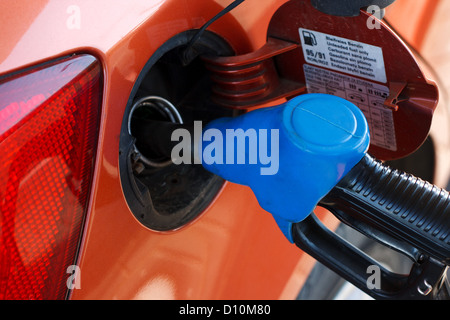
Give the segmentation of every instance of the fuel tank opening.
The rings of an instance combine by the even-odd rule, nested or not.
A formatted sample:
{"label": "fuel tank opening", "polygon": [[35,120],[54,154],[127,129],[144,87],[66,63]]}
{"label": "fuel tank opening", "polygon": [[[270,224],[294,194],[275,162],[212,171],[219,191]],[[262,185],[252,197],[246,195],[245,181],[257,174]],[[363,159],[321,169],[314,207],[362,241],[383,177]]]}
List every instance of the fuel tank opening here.
{"label": "fuel tank opening", "polygon": [[147,141],[142,141],[142,139],[146,139],[147,137],[141,134],[147,124],[153,121],[167,122],[177,124],[184,124],[180,114],[174,105],[165,99],[157,96],[149,96],[140,99],[134,104],[130,112],[128,120],[128,133],[136,139],[135,146],[136,160],[143,162],[145,165],[156,168],[166,167],[172,164],[172,160],[150,148],[149,147]]}
{"label": "fuel tank opening", "polygon": [[176,230],[190,223],[204,211],[215,198],[223,186],[223,179],[207,171],[201,166],[193,164],[175,165],[167,154],[169,146],[164,144],[166,140],[157,138],[167,136],[167,131],[171,126],[188,125],[200,120],[205,124],[214,119],[237,115],[237,111],[219,106],[211,98],[212,86],[209,73],[201,57],[205,55],[212,56],[229,56],[235,54],[230,47],[220,36],[206,30],[195,43],[193,48],[197,54],[187,65],[182,53],[198,31],[192,30],[180,34],[164,43],[150,58],[135,83],[124,113],[119,148],[119,161],[122,189],[130,210],[134,216],[143,226],[154,231],[166,232]]}

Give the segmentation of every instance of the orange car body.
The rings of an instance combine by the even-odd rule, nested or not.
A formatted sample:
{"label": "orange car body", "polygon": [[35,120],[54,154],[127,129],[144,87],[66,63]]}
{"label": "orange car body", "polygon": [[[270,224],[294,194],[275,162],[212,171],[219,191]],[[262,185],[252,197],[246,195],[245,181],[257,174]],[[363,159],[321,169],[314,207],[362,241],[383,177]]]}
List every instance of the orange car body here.
{"label": "orange car body", "polygon": [[[286,240],[269,214],[260,208],[251,190],[245,187],[227,183],[212,203],[196,220],[176,231],[162,233],[146,229],[132,215],[123,194],[119,173],[119,140],[124,110],[137,77],[153,53],[170,38],[184,31],[199,28],[230,2],[223,0],[165,0],[99,1],[36,0],[32,1],[1,1],[0,6],[0,18],[2,45],[0,49],[0,76],[62,56],[80,52],[93,54],[101,61],[104,74],[102,113],[95,170],[88,211],[76,265],[80,267],[80,287],[72,291],[70,299],[295,299],[315,261]],[[417,50],[439,72],[450,68],[449,49],[450,42],[445,39],[447,47],[436,39],[442,34],[435,29],[446,26],[450,32],[445,13],[449,5],[444,1],[428,0],[418,1],[399,0],[387,10],[387,19],[413,48]],[[224,38],[238,54],[250,52],[262,46],[266,40],[266,33],[271,16],[286,0],[267,1],[247,0],[240,6],[211,25],[209,29]],[[441,130],[434,142],[438,154],[447,155],[450,133],[442,134],[446,127],[447,110],[440,106],[432,131]],[[448,164],[436,157],[436,184],[446,184]],[[319,216],[333,229],[338,223],[328,212],[318,209]],[[450,86],[450,82],[443,81],[442,88]]]}

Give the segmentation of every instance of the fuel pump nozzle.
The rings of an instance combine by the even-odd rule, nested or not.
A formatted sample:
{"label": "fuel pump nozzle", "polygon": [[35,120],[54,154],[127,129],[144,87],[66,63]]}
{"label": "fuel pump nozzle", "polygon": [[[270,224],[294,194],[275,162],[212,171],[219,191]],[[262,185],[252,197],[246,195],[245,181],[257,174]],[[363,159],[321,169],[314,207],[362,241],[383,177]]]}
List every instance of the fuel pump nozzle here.
{"label": "fuel pump nozzle", "polygon": [[[205,169],[231,182],[248,186],[252,189],[262,208],[271,213],[287,239],[373,297],[381,299],[433,299],[444,292],[448,298],[448,293],[443,286],[447,267],[450,263],[450,197],[449,193],[410,175],[391,169],[367,154],[370,143],[370,135],[367,122],[361,110],[347,100],[326,94],[305,94],[276,107],[255,110],[235,118],[220,118],[209,123],[198,133],[195,126],[185,130],[186,135],[197,137],[184,143],[187,152],[193,153]],[[343,222],[362,233],[407,256],[415,263],[409,275],[398,275],[387,270],[380,264],[323,226],[313,213],[317,206],[325,207]],[[383,280],[381,288],[369,289],[366,284],[367,268],[374,265],[380,268]],[[182,142],[171,139],[172,149]]]}

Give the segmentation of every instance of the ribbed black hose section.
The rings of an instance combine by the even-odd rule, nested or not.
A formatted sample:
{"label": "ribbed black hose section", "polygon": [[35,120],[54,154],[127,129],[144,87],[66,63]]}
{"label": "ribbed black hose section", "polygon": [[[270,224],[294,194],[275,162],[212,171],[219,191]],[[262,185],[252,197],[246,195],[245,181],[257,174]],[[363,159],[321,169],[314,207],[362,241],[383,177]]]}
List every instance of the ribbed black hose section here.
{"label": "ribbed black hose section", "polygon": [[339,217],[350,217],[350,220],[356,220],[362,221],[372,227],[411,244],[423,253],[431,256],[450,266],[450,196],[448,192],[409,174],[392,169],[368,155],[321,201],[320,205],[329,209]]}

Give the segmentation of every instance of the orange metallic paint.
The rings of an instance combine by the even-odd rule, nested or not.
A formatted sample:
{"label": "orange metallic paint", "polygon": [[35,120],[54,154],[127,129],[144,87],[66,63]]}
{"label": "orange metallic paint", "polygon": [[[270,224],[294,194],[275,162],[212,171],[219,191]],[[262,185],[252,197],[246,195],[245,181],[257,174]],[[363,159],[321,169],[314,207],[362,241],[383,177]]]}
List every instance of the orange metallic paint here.
{"label": "orange metallic paint", "polygon": [[397,0],[394,4],[389,7],[386,12],[387,13],[386,18],[412,47],[416,50],[421,51],[422,45],[427,34],[428,29],[431,23],[441,1],[442,0],[417,0],[413,1],[409,0]]}
{"label": "orange metallic paint", "polygon": [[[81,289],[74,290],[71,299],[294,299],[315,262],[285,239],[269,214],[263,211],[248,188],[228,183],[214,202],[195,222],[175,232],[164,234],[148,230],[138,223],[128,209],[120,184],[118,164],[118,145],[123,113],[132,88],[142,68],[155,50],[171,37],[185,30],[198,28],[228,4],[231,0],[145,0],[115,1],[39,0],[18,2],[12,1],[0,1],[0,26],[3,36],[0,51],[0,75],[40,62],[76,52],[90,52],[101,59],[105,74],[105,87],[99,147],[93,190],[78,263],[81,269]],[[273,13],[285,0],[247,0],[244,4],[212,25],[210,29],[225,38],[238,53],[245,53],[264,45],[268,23]],[[425,14],[401,17],[406,7],[410,7],[412,1],[399,0],[388,14],[390,21],[406,33],[408,38],[419,48],[424,41],[423,28],[428,25],[432,17]],[[80,29],[67,28],[68,7],[75,4],[80,8]],[[421,1],[421,12],[434,12],[436,1]],[[329,214],[319,209],[319,216],[333,228],[337,223]]]}

